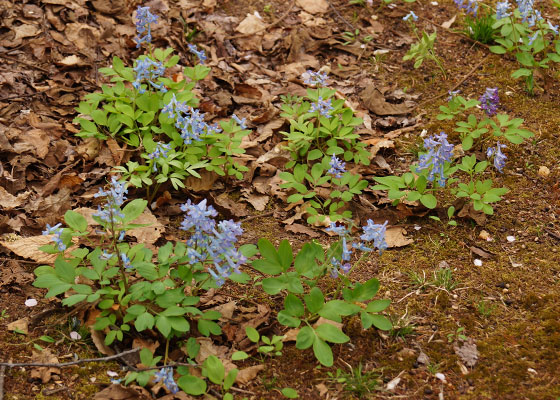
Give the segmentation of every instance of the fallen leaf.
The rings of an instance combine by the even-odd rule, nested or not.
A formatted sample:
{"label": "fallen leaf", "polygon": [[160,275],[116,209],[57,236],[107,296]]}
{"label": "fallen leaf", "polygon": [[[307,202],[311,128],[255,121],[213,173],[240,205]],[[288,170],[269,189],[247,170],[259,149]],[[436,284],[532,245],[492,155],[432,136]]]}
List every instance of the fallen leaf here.
{"label": "fallen leaf", "polygon": [[399,104],[395,104],[387,102],[383,94],[376,88],[372,86],[368,86],[360,95],[362,101],[367,108],[374,113],[379,116],[408,114],[414,107],[414,102],[408,101]]}
{"label": "fallen leaf", "polygon": [[460,347],[454,345],[454,350],[457,355],[467,366],[471,367],[475,366],[478,360],[479,353],[476,345],[473,340],[469,338],[470,339]]}
{"label": "fallen leaf", "polygon": [[0,287],[4,286],[13,285],[16,287],[22,287],[27,284],[31,283],[34,279],[34,275],[26,271],[17,260],[8,260],[0,269]]}
{"label": "fallen leaf", "polygon": [[316,385],[315,384],[315,388],[319,391],[319,395],[321,396],[325,396],[328,392],[329,389],[328,388],[325,384],[321,383]]}
{"label": "fallen leaf", "polygon": [[254,380],[260,371],[264,370],[265,366],[263,365],[256,365],[247,368],[241,369],[236,377],[235,382],[241,385],[244,385]]}
{"label": "fallen leaf", "polygon": [[131,386],[125,387],[119,384],[113,384],[99,392],[94,395],[93,400],[148,400],[152,399],[152,397],[147,390],[141,387],[137,386]]}
{"label": "fallen leaf", "polygon": [[448,29],[452,26],[456,19],[457,15],[456,13],[452,18],[442,23],[441,26],[446,29]]}
{"label": "fallen leaf", "polygon": [[8,211],[21,206],[27,199],[32,192],[28,191],[21,193],[16,196],[14,196],[4,189],[4,187],[0,186],[0,206],[4,211]]}
{"label": "fallen leaf", "polygon": [[262,19],[253,14],[247,14],[246,18],[236,27],[236,31],[240,32],[240,33],[249,35],[251,34],[255,34],[262,31],[266,28],[266,24],[262,20]]}
{"label": "fallen leaf", "polygon": [[470,248],[471,252],[483,258],[490,258],[495,257],[495,254],[492,253],[482,249],[482,248],[475,246],[471,246]]}
{"label": "fallen leaf", "polygon": [[285,230],[286,230],[293,233],[297,233],[301,234],[302,233],[314,238],[321,236],[319,233],[308,226],[302,224],[298,224],[294,223],[294,224],[285,226]]}
{"label": "fallen leaf", "polygon": [[[52,239],[55,235],[42,235],[38,236],[34,236],[25,238],[20,238],[14,241],[0,241],[0,245],[5,247],[19,256],[24,258],[28,258],[40,263],[53,263],[58,254],[49,254],[38,250],[41,246],[53,243]],[[72,251],[76,247],[74,246],[66,250],[66,252]],[[73,238],[73,240],[76,244],[78,238]]]}
{"label": "fallen leaf", "polygon": [[8,324],[7,325],[7,329],[10,331],[17,331],[21,332],[25,334],[28,334],[28,330],[29,320],[26,316],[25,318],[19,319]]}
{"label": "fallen leaf", "polygon": [[218,175],[215,173],[210,171],[202,170],[203,171],[198,171],[201,177],[199,178],[192,176],[187,177],[184,182],[186,188],[193,191],[197,192],[204,191],[209,191],[218,178]]}
{"label": "fallen leaf", "polygon": [[[60,375],[61,373],[60,368],[54,367],[33,367],[30,373],[30,377],[33,379],[41,379],[42,383],[46,383],[50,381],[53,374]],[[59,362],[57,357],[51,353],[50,349],[46,348],[39,352],[33,351],[33,354],[31,358],[31,362],[38,363],[42,363],[55,364]]]}
{"label": "fallen leaf", "polygon": [[105,344],[104,339],[105,341],[105,336],[102,331],[96,330],[92,327],[94,326],[92,325],[88,327],[91,335],[92,340],[94,344],[100,353],[107,356],[114,355],[115,353],[112,349]]}
{"label": "fallen leaf", "polygon": [[329,6],[328,2],[325,0],[296,0],[296,5],[301,8],[308,13],[313,14],[324,13],[328,10]]}
{"label": "fallen leaf", "polygon": [[388,248],[401,247],[405,246],[413,242],[413,238],[408,238],[404,236],[407,233],[406,230],[400,227],[391,227],[386,230],[385,240],[387,241]]}
{"label": "fallen leaf", "polygon": [[149,247],[155,243],[161,236],[161,235],[165,230],[164,226],[160,223],[158,219],[153,215],[149,209],[145,209],[143,213],[131,223],[136,224],[143,224],[148,225],[143,227],[134,228],[127,231],[127,235],[129,235],[136,238],[138,243],[144,243]]}
{"label": "fallen leaf", "polygon": [[266,195],[261,195],[253,193],[252,193],[246,197],[246,201],[252,205],[257,211],[263,211],[266,207],[269,201],[270,197]]}

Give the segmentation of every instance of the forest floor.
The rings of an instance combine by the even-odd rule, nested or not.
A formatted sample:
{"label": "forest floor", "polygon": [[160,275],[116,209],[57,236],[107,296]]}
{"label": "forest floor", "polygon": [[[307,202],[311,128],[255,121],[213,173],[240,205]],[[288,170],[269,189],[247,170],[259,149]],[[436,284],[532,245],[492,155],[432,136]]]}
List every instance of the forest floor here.
{"label": "forest floor", "polygon": [[[560,112],[559,70],[554,67],[538,76],[534,96],[527,95],[523,81],[509,77],[518,66],[513,57],[493,54],[461,33],[464,17],[451,1],[381,4],[375,0],[374,8],[330,0],[326,11],[307,13],[292,0],[153,0],[146,4],[161,18],[152,31],[156,46],[176,48],[183,66],[189,64],[187,35],[197,28],[192,41],[206,51],[212,72],[197,88],[204,112],[213,117],[246,116],[252,132],[245,159],[248,166],[282,140],[281,131],[287,127],[278,112],[281,95],[306,93],[300,77],[304,70],[328,67],[331,86],[345,97],[365,124],[358,129],[364,141],[383,142],[370,169],[370,177],[407,172],[422,145],[421,131],[451,133],[452,126],[436,119],[439,106],[445,103],[449,90],[460,90],[463,97],[478,98],[487,87],[499,87],[501,111],[522,119],[535,136],[521,146],[507,145],[507,164],[503,174],[487,173],[511,190],[484,221],[460,218],[456,227],[445,224],[445,210],[430,211],[414,205],[394,207],[379,192],[355,207],[355,218],[362,226],[368,218],[406,229],[406,241],[379,256],[372,254],[351,276],[359,282],[377,276],[383,297],[393,299],[388,311],[395,328],[391,331],[362,330],[358,320],[350,320],[344,327],[352,342],[333,346],[335,360],[333,368],[320,367],[310,350],[297,350],[293,342],[285,344],[283,355],[265,360],[265,368],[235,392],[236,398],[265,399],[282,398],[280,388],[293,387],[302,399],[560,399]],[[137,156],[121,143],[84,141],[75,135],[80,128],[72,123],[80,98],[98,89],[105,79],[99,72],[116,55],[130,64],[140,53],[135,47],[132,14],[138,4],[125,0],[36,0],[17,2],[0,0],[0,149],[0,250],[0,362],[60,361],[99,356],[98,350],[86,333],[81,340],[71,340],[72,318],[80,315],[62,307],[59,299],[44,299],[44,290],[32,287],[34,268],[41,264],[30,250],[12,245],[22,239],[40,236],[46,224],[55,225],[69,209],[92,206],[94,192],[104,185],[113,167]],[[151,210],[161,224],[164,239],[178,238],[178,205],[192,199],[209,198],[223,217],[242,221],[247,244],[264,237],[276,244],[287,238],[296,248],[313,238],[325,243],[330,239],[319,227],[311,227],[276,195],[277,183],[262,165],[251,177],[232,186],[220,182],[191,182],[184,191],[170,191],[164,206]],[[45,373],[31,368],[2,369],[4,399],[89,399],[111,384],[107,371],[121,371],[118,363],[97,362]],[[254,308],[263,322],[261,333],[284,334],[272,311],[278,302],[253,288],[246,292],[226,284],[215,297],[216,305],[234,301],[237,307]],[[437,33],[436,52],[443,60],[446,76],[428,59],[418,70],[402,58],[414,40],[404,17],[412,9],[419,17],[418,28]],[[234,30],[247,15],[258,11],[265,25],[261,31],[247,35]],[[458,353],[459,333],[479,351],[471,365]],[[261,363],[257,357],[237,364],[241,368]],[[543,13],[558,23],[557,11],[546,8]],[[343,39],[343,33],[360,31],[355,41]],[[23,305],[30,297],[39,300],[35,308]],[[129,394],[125,398],[147,398],[147,392]],[[44,334],[55,339],[54,344],[39,340]],[[130,192],[129,198],[144,196],[141,190]],[[474,148],[478,158],[484,158],[483,148]],[[448,29],[441,25],[458,15]],[[441,215],[443,223],[428,217]]]}

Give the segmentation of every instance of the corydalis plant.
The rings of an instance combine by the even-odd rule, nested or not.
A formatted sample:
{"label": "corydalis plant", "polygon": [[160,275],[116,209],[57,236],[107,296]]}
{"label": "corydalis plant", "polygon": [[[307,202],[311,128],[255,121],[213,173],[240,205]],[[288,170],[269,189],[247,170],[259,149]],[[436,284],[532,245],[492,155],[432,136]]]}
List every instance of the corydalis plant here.
{"label": "corydalis plant", "polygon": [[481,104],[480,106],[488,116],[492,116],[496,114],[498,106],[500,101],[498,93],[498,88],[487,88],[483,95],[479,99]]}
{"label": "corydalis plant", "polygon": [[437,174],[439,176],[438,183],[441,186],[445,186],[446,176],[445,178],[444,167],[446,162],[450,162],[452,157],[453,147],[447,140],[447,136],[443,131],[438,135],[434,135],[424,139],[424,147],[427,151],[427,153],[420,155],[417,171],[429,170],[427,180],[433,182]]}

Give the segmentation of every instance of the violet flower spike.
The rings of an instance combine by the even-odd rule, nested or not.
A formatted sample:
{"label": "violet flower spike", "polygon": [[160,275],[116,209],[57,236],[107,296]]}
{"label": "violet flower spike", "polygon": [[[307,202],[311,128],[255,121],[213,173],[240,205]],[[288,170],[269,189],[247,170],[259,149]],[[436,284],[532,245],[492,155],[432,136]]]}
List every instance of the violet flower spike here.
{"label": "violet flower spike", "polygon": [[487,158],[489,159],[494,156],[494,167],[501,173],[503,173],[503,169],[505,166],[505,161],[508,157],[500,150],[508,147],[504,144],[500,144],[498,141],[496,148],[490,146],[487,150]]}
{"label": "violet flower spike", "polygon": [[140,48],[142,43],[152,44],[151,43],[152,38],[151,33],[151,25],[152,23],[156,24],[158,20],[158,16],[153,14],[149,11],[149,7],[142,7],[138,6],[136,13],[136,18],[135,23],[137,31],[136,41],[137,43],[137,48]]}
{"label": "violet flower spike", "polygon": [[420,155],[417,170],[418,171],[429,169],[430,171],[427,177],[428,181],[434,181],[436,175],[439,175],[438,185],[445,186],[446,179],[444,171],[445,162],[450,162],[452,157],[453,145],[447,141],[447,136],[443,131],[438,135],[434,135],[424,139],[424,148],[429,151],[424,154]]}
{"label": "violet flower spike", "polygon": [[480,106],[485,112],[488,116],[492,116],[496,114],[498,106],[500,101],[498,93],[498,88],[487,88],[483,95],[479,99],[481,106]]}
{"label": "violet flower spike", "polygon": [[339,159],[333,154],[329,163],[330,169],[326,172],[338,179],[342,178],[343,174],[346,172],[345,167],[346,163]]}

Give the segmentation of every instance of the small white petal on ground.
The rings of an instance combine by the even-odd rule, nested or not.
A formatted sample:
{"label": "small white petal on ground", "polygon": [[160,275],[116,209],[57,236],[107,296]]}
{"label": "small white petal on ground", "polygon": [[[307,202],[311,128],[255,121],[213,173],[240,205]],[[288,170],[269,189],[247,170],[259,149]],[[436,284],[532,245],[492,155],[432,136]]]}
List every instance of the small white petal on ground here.
{"label": "small white petal on ground", "polygon": [[474,261],[474,265],[478,267],[482,266],[483,263],[482,262],[480,259],[475,259]]}
{"label": "small white petal on ground", "polygon": [[507,238],[506,238],[509,243],[510,241],[510,243],[515,241],[517,239],[513,236],[507,236]]}
{"label": "small white petal on ground", "polygon": [[70,338],[73,340],[79,340],[83,337],[78,333],[79,332],[74,331],[70,332]]}
{"label": "small white petal on ground", "polygon": [[446,383],[446,378],[444,374],[439,372],[435,374],[435,377],[440,380],[444,383]]}
{"label": "small white petal on ground", "polygon": [[25,301],[25,306],[29,307],[33,307],[37,305],[38,303],[36,299],[30,298]]}

